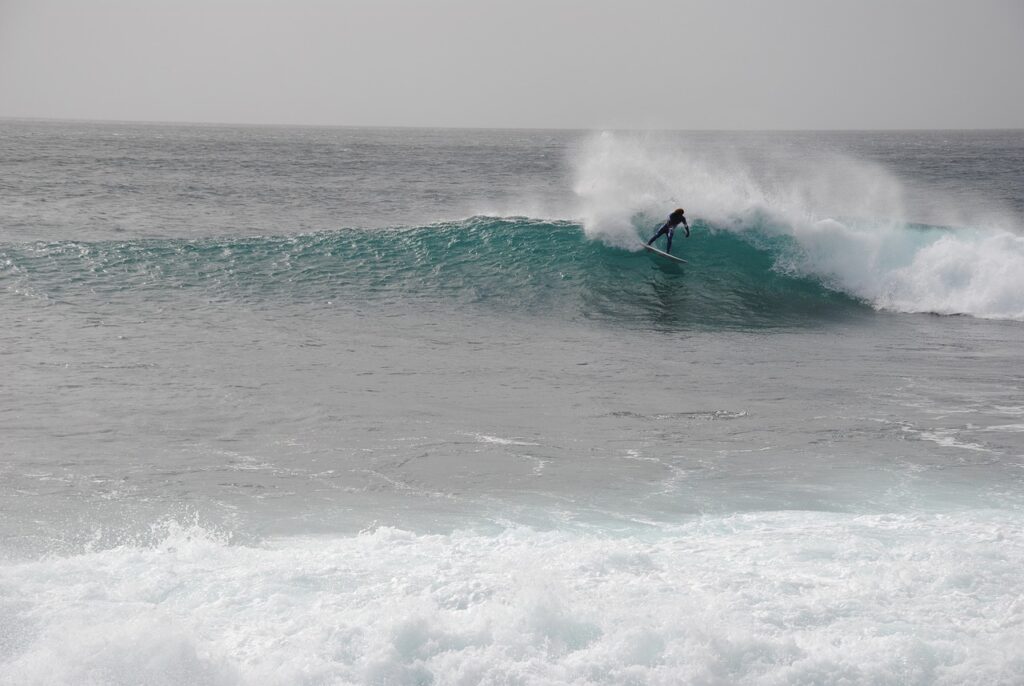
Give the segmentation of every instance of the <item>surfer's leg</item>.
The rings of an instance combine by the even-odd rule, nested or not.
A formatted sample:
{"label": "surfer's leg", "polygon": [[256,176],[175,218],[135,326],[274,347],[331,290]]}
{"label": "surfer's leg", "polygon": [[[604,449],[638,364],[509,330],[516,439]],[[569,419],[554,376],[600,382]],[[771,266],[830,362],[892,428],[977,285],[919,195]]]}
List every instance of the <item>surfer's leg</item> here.
{"label": "surfer's leg", "polygon": [[658,238],[662,235],[668,231],[665,227],[661,227],[657,233],[653,236],[650,239],[647,243],[647,245],[651,245]]}
{"label": "surfer's leg", "polygon": [[671,249],[673,236],[674,231],[670,230],[667,233],[667,242],[666,253],[671,253]]}

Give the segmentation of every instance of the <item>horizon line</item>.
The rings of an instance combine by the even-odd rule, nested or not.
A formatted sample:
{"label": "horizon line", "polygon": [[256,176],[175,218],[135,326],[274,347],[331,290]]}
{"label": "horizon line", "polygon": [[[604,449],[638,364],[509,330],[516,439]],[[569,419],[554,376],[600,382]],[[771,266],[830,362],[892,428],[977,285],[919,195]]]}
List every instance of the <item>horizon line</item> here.
{"label": "horizon line", "polygon": [[276,123],[143,119],[99,119],[79,117],[56,117],[0,115],[0,121],[20,121],[24,122],[152,125],[269,128],[313,128],[419,130],[518,131],[553,131],[576,132],[613,131],[701,133],[737,133],[854,132],[885,132],[1000,131],[1022,131],[1024,127],[998,127],[994,126],[965,128],[931,127],[910,128],[902,127],[878,128],[727,128],[720,129],[708,128],[665,128],[643,127],[636,128],[616,127],[572,127],[457,125],[390,125],[356,124]]}

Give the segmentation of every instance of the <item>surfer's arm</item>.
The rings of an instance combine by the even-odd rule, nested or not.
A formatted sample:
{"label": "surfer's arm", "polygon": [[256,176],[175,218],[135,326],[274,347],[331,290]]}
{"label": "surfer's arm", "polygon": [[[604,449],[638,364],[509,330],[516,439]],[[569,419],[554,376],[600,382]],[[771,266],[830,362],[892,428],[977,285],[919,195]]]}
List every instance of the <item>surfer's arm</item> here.
{"label": "surfer's arm", "polygon": [[684,227],[685,231],[685,237],[688,238],[690,237],[690,228],[685,218],[683,218],[682,223]]}

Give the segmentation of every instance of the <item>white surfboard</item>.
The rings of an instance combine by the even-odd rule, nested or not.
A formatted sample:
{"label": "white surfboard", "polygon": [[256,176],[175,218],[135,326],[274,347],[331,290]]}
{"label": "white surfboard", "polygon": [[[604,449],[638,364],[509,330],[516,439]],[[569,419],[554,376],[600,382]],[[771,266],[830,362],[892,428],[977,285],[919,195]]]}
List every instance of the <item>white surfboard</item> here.
{"label": "white surfboard", "polygon": [[642,242],[643,247],[647,250],[665,258],[679,263],[688,264],[687,261],[660,250],[652,246]]}

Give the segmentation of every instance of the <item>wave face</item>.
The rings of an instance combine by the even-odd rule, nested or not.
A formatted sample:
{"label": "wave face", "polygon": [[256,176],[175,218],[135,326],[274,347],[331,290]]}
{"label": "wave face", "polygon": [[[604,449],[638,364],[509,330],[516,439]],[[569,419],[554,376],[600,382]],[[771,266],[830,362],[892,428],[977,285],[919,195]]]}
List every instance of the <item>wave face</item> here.
{"label": "wave face", "polygon": [[907,225],[883,225],[827,220],[795,227],[763,212],[742,218],[694,221],[691,240],[677,234],[673,250],[690,261],[684,268],[668,264],[638,249],[640,240],[657,222],[640,213],[629,219],[617,233],[593,235],[590,228],[563,221],[481,217],[424,227],[382,230],[343,230],[296,236],[44,243],[8,246],[0,251],[7,289],[53,301],[75,301],[84,297],[119,298],[141,293],[158,300],[189,292],[212,300],[383,303],[443,302],[531,314],[544,314],[667,327],[752,327],[797,325],[863,314],[868,308],[1024,320],[1024,239],[1006,232]]}
{"label": "wave face", "polygon": [[785,241],[752,232],[752,238],[698,223],[696,241],[678,237],[676,252],[685,254],[693,268],[670,266],[640,250],[638,238],[625,250],[591,239],[574,223],[478,217],[459,222],[395,230],[347,230],[295,236],[193,240],[143,240],[123,242],[65,242],[8,247],[2,254],[9,288],[54,301],[72,301],[92,293],[107,299],[145,294],[152,300],[195,291],[213,300],[288,300],[304,302],[343,301],[374,304],[401,302],[448,302],[516,312],[674,325],[774,325],[801,322],[861,308],[853,301],[816,281],[778,269],[780,257],[788,251]]}

